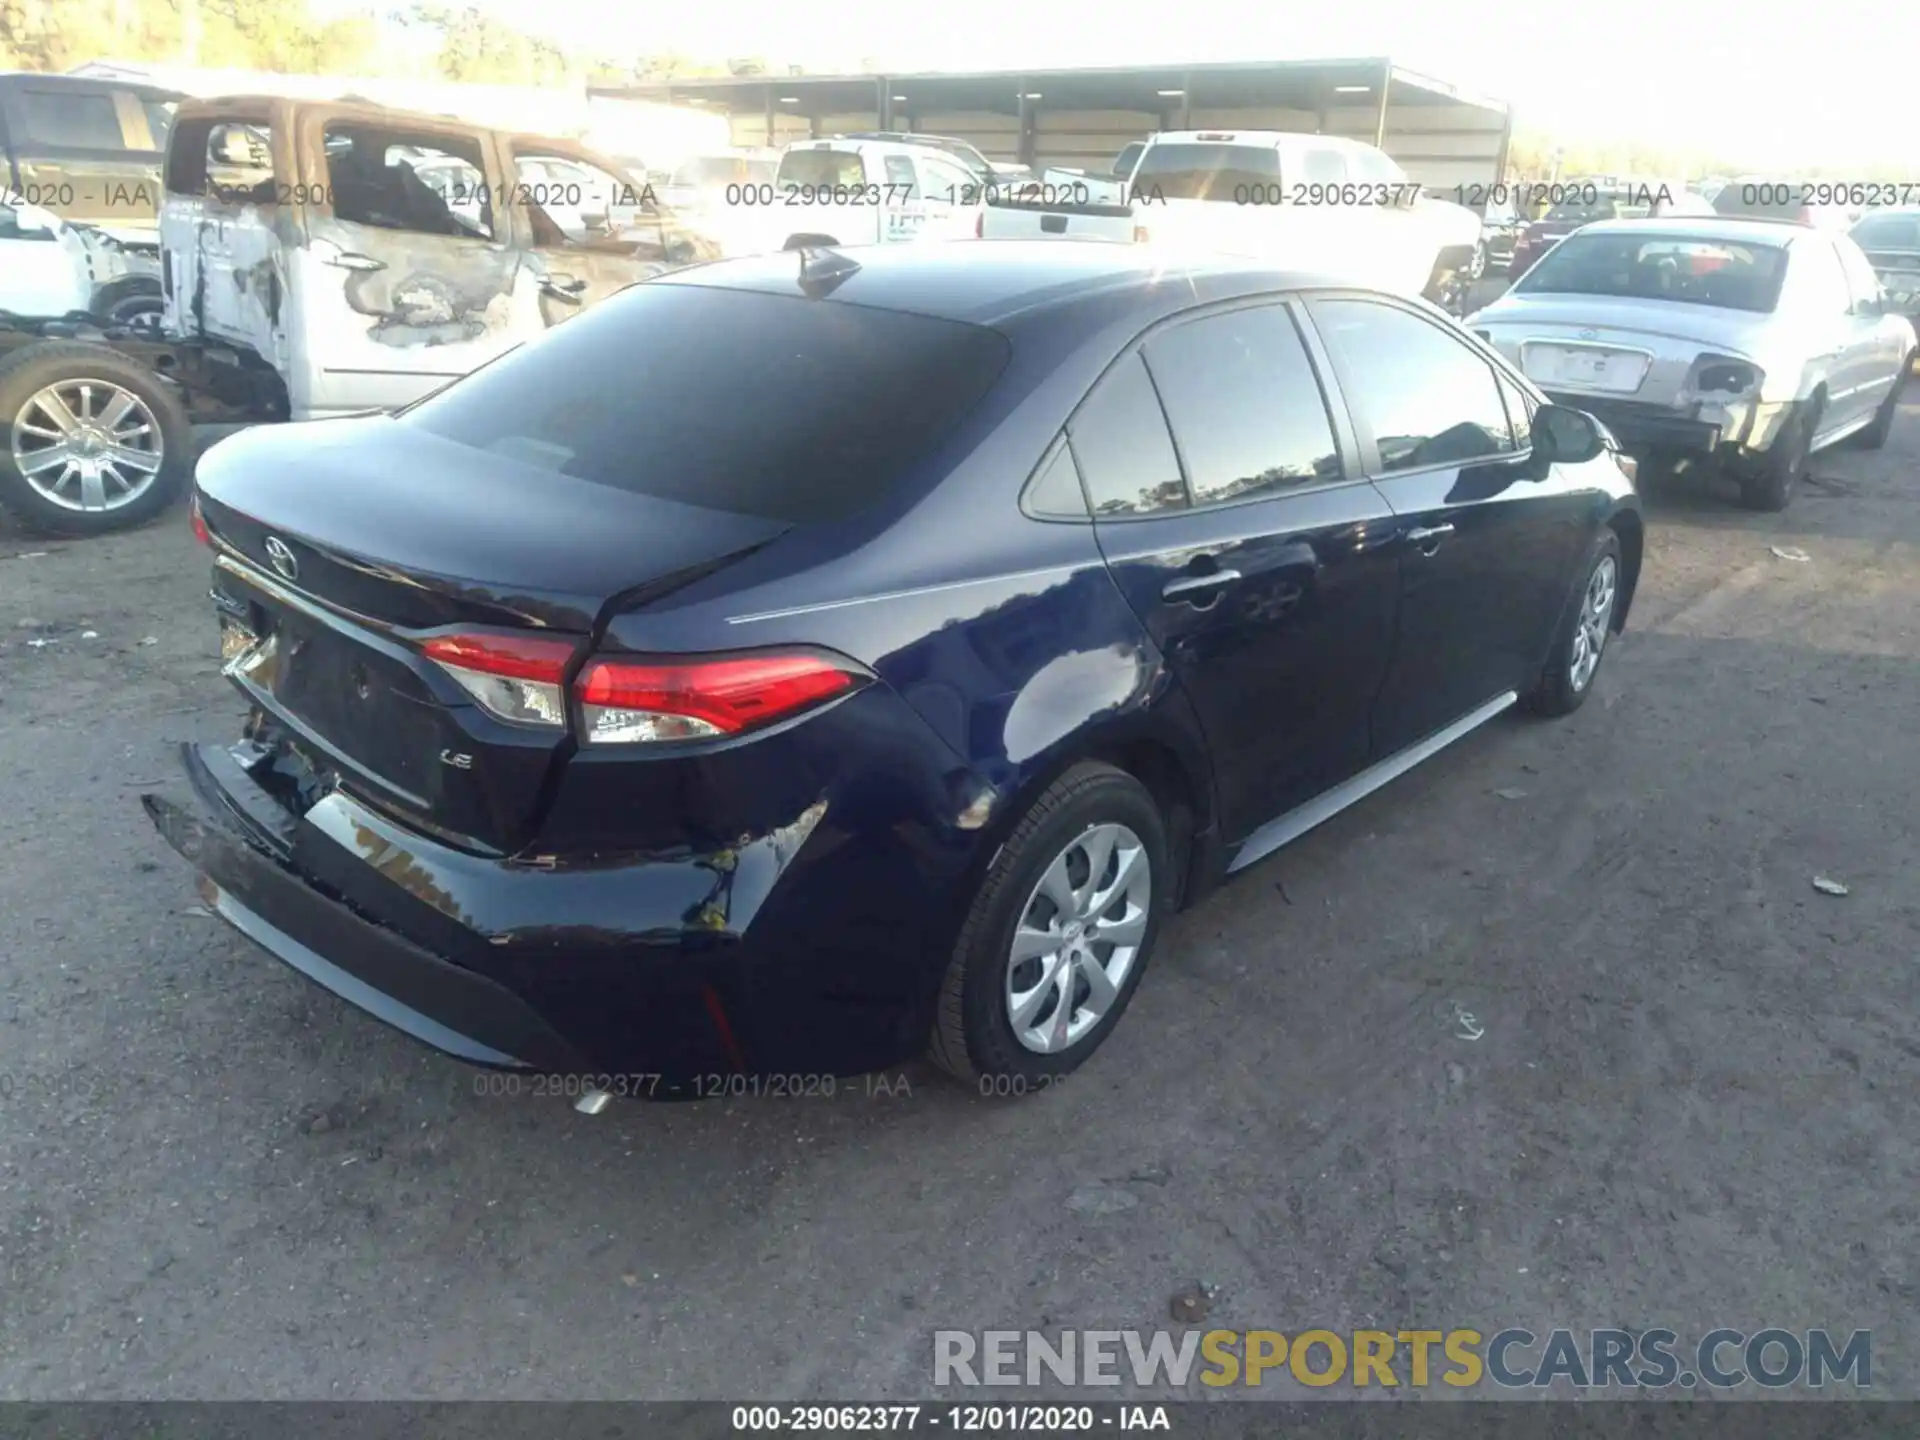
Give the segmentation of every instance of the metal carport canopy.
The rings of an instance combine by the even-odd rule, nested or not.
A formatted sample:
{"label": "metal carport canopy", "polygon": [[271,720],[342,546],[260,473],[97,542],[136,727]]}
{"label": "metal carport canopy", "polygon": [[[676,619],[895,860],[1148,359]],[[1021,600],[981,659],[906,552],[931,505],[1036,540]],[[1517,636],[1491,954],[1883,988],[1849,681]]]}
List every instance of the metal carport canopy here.
{"label": "metal carport canopy", "polygon": [[1503,174],[1511,120],[1509,107],[1379,57],[961,73],[935,72],[821,76],[769,75],[698,78],[590,90],[596,96],[696,106],[729,116],[736,145],[776,144],[861,129],[909,130],[966,139],[997,160],[1103,170],[1122,146],[1157,130],[1193,128],[1274,129],[1342,135],[1380,145],[1420,183],[1436,187],[1487,184]]}

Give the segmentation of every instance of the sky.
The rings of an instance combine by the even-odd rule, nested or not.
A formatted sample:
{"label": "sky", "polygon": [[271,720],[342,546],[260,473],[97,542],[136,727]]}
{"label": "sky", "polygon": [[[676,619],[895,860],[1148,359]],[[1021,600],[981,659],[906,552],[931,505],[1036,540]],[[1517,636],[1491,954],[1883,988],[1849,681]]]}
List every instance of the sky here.
{"label": "sky", "polygon": [[1822,0],[1818,5],[1651,0],[1533,0],[1446,4],[1425,0],[1347,0],[1335,5],[1046,7],[1027,0],[971,0],[955,5],[893,0],[715,0],[682,6],[643,5],[624,10],[602,0],[477,0],[483,7],[521,28],[601,51],[725,58],[753,55],[820,68],[857,70],[868,56],[892,70],[970,70],[1386,55],[1401,64],[1513,105],[1519,124],[1574,139],[1640,139],[1793,167],[1907,163],[1920,178],[1920,9],[1908,0]]}

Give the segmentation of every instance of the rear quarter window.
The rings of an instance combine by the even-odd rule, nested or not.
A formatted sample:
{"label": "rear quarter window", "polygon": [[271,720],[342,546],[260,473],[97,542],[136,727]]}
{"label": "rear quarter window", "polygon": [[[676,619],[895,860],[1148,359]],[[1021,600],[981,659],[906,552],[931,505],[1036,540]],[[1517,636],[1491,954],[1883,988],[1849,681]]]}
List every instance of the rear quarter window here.
{"label": "rear quarter window", "polygon": [[1006,337],[984,327],[872,307],[663,282],[632,287],[402,413],[402,421],[461,444],[591,483],[711,509],[797,523],[835,520],[879,502],[992,387],[1011,355]]}

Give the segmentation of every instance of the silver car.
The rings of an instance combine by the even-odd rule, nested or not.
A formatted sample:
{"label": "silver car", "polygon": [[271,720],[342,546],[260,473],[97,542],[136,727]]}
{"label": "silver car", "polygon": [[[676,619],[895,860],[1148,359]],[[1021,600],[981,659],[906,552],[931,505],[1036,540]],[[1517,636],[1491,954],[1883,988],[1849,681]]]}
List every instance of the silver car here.
{"label": "silver car", "polygon": [[1627,450],[1663,459],[1713,460],[1738,479],[1747,505],[1777,511],[1789,503],[1812,453],[1850,438],[1871,449],[1885,442],[1917,342],[1913,323],[1889,310],[1879,279],[1860,248],[1843,235],[1785,222],[1751,219],[1677,217],[1594,223],[1563,240],[1498,300],[1464,321],[1559,403],[1586,410],[1611,429]]}

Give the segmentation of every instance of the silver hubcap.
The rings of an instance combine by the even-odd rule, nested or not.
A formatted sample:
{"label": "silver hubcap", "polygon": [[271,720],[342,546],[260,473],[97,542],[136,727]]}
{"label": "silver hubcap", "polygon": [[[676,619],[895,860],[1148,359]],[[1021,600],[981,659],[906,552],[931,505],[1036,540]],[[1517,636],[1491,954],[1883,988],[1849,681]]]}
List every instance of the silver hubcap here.
{"label": "silver hubcap", "polygon": [[1141,839],[1124,824],[1103,824],[1090,827],[1062,850],[1043,873],[1019,916],[1005,979],[1007,1013],[1015,1036],[1027,1050],[1051,1054],[1068,1050],[1095,1027],[1112,1006],[1137,959],[1144,937],[1152,898],[1150,864]]}
{"label": "silver hubcap", "polygon": [[136,394],[98,378],[55,382],[32,395],[14,418],[12,428],[12,458],[17,469],[38,494],[62,508],[78,511],[112,511],[132,502],[152,486],[163,464],[164,448],[155,417]]}
{"label": "silver hubcap", "polygon": [[1611,612],[1616,594],[1617,566],[1612,556],[1605,556],[1594,568],[1585,590],[1577,623],[1568,677],[1575,692],[1584,691],[1598,667],[1609,630]]}

